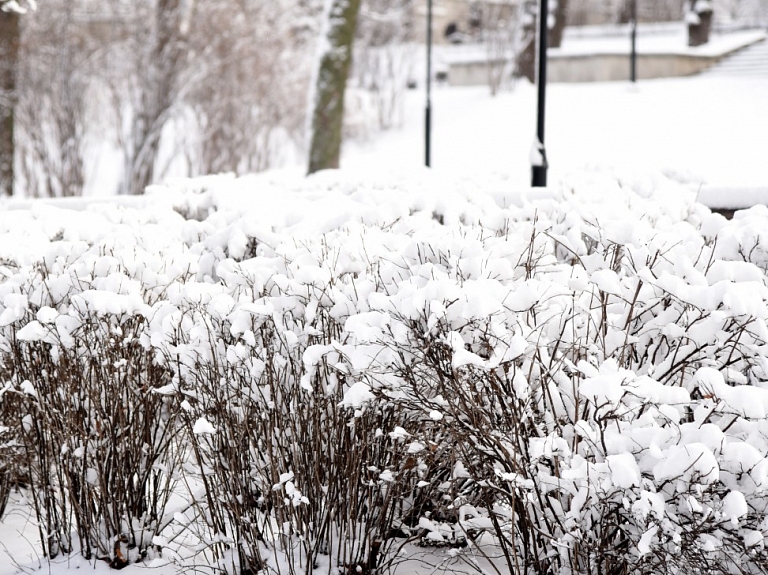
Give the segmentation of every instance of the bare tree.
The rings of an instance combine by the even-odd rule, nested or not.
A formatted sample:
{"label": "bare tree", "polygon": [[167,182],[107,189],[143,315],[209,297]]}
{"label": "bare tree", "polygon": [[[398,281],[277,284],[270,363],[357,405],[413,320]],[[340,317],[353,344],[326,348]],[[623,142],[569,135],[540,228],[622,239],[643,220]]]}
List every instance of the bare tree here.
{"label": "bare tree", "polygon": [[15,9],[18,5],[14,2],[6,1],[0,3],[0,195],[12,195],[14,179],[14,108],[20,34],[19,10]]}
{"label": "bare tree", "polygon": [[519,16],[519,5],[511,0],[507,0],[504,2],[485,5],[481,15],[482,21],[483,39],[487,50],[488,82],[492,95],[496,95],[503,85],[505,81],[511,78],[514,66],[514,58],[519,46],[522,34],[522,20]]}
{"label": "bare tree", "polygon": [[[537,42],[536,38],[538,26],[538,14],[540,2],[536,0],[526,0],[523,7],[525,13],[523,48],[519,55],[517,64],[519,73],[534,83],[535,79],[536,46]],[[548,47],[555,48],[560,47],[566,23],[566,17],[568,9],[568,0],[550,0],[550,18],[548,24],[548,33],[547,37]]]}
{"label": "bare tree", "polygon": [[146,73],[139,101],[140,105],[134,114],[132,146],[130,153],[130,169],[127,173],[127,189],[134,194],[142,193],[146,186],[153,182],[155,162],[158,153],[163,126],[167,121],[179,91],[179,79],[183,65],[189,24],[184,22],[184,10],[191,10],[182,0],[158,0],[155,9],[155,27],[149,61],[146,66]]}
{"label": "bare tree", "polygon": [[190,36],[190,44],[196,68],[200,71],[183,101],[192,110],[199,137],[191,153],[190,164],[202,173],[232,172],[237,173],[260,171],[274,166],[281,161],[280,154],[292,143],[300,143],[305,122],[306,101],[305,96],[309,78],[306,54],[312,37],[316,34],[317,20],[313,5],[293,4],[289,6],[252,0],[245,0],[234,5],[214,2],[199,4],[195,20],[195,33]]}
{"label": "bare tree", "polygon": [[110,7],[121,24],[122,38],[114,43],[110,58],[114,66],[110,84],[115,115],[118,144],[124,155],[124,173],[121,188],[123,193],[140,194],[155,178],[156,163],[163,131],[176,109],[184,83],[184,73],[189,71],[188,60],[188,41],[193,13],[196,7],[194,0],[164,0],[136,2],[127,7],[122,0],[111,0]]}
{"label": "bare tree", "polygon": [[46,9],[25,19],[18,83],[19,95],[17,106],[18,130],[18,147],[20,151],[20,174],[27,195],[56,197],[81,195],[85,182],[85,141],[89,123],[88,104],[92,82],[99,68],[95,60],[99,52],[99,40],[87,19],[77,20],[74,13],[76,6],[71,2],[58,0],[47,3]]}
{"label": "bare tree", "polygon": [[723,15],[728,19],[736,21],[742,24],[746,24],[756,27],[768,27],[768,0],[721,0],[714,3],[715,9],[719,15]]}
{"label": "bare tree", "polygon": [[352,48],[361,4],[361,0],[327,0],[324,25],[327,30],[321,37],[321,42],[326,43],[321,55],[312,105],[312,116],[308,173],[324,169],[339,167],[344,107],[344,97],[352,56]]}
{"label": "bare tree", "polygon": [[[118,121],[119,147],[124,150],[125,163],[123,188],[126,193],[139,193],[164,174],[165,163],[182,152],[186,154],[188,173],[232,172],[240,173],[264,170],[279,163],[282,153],[293,145],[298,149],[305,123],[306,93],[309,70],[306,56],[310,39],[317,34],[316,0],[301,2],[265,2],[258,0],[244,0],[234,3],[186,0],[163,0],[154,5],[145,2],[131,9],[125,20],[129,34],[119,51],[128,64],[112,81],[112,94]],[[141,28],[144,21],[154,22],[153,26]]]}
{"label": "bare tree", "polygon": [[565,27],[567,22],[566,17],[567,17],[569,0],[555,0],[555,6],[550,12],[553,18],[553,20],[548,23],[549,30],[548,39],[548,47],[557,48],[561,46]]}
{"label": "bare tree", "polygon": [[638,21],[655,22],[661,22],[678,21],[683,17],[684,11],[685,0],[661,0],[654,2],[646,2],[638,1],[637,5],[638,17]]}
{"label": "bare tree", "polygon": [[[163,174],[168,163],[186,149],[189,173],[259,171],[276,165],[293,145],[298,149],[307,121],[305,99],[311,70],[310,45],[319,31],[319,0],[267,3],[257,0],[230,3],[187,0],[106,0],[102,2],[50,0],[45,11],[26,25],[21,46],[23,60],[17,80],[16,63],[10,66],[14,89],[19,81],[24,91],[23,101],[12,111],[11,91],[4,90],[4,141],[8,150],[13,143],[13,119],[16,118],[17,166],[30,195],[64,196],[81,194],[88,183],[87,146],[94,141],[102,148],[112,137],[124,163],[118,189],[123,193],[140,193]],[[360,0],[350,3],[328,1],[326,40],[342,49],[325,53],[319,78],[325,90],[317,90],[314,123],[319,140],[336,140],[335,160],[326,161],[326,167],[338,163],[340,140],[333,115],[343,110],[343,91],[333,84],[348,76]],[[387,4],[387,10],[375,10],[372,44],[387,53],[377,55],[375,75],[387,81],[375,84],[380,124],[392,124],[402,95],[408,61],[391,43],[407,36],[407,25],[388,8],[408,14],[411,0],[374,0]],[[4,50],[17,61],[20,41],[10,42],[15,35],[3,32]],[[9,182],[13,177],[13,159],[3,163]],[[99,134],[103,116],[113,128]],[[18,16],[3,14],[3,22],[18,22]],[[333,145],[315,143],[315,149],[333,150]]]}
{"label": "bare tree", "polygon": [[387,129],[399,124],[402,120],[403,115],[404,93],[412,73],[413,55],[411,47],[408,42],[412,35],[413,25],[413,0],[364,0],[361,10],[356,41],[355,56],[352,74],[354,85],[364,92],[375,114],[378,128]]}

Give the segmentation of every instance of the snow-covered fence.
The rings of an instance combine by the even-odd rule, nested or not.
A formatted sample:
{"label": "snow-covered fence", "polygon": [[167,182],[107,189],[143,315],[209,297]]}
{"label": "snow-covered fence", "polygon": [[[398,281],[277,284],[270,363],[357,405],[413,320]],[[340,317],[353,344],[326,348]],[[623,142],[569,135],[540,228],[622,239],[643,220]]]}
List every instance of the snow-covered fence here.
{"label": "snow-covered fence", "polygon": [[[382,572],[431,547],[449,550],[445,560],[495,565],[512,573],[762,573],[768,557],[768,355],[768,243],[764,238],[768,209],[757,206],[731,222],[695,203],[693,193],[666,180],[635,189],[605,178],[534,200],[488,191],[494,183],[445,182],[424,178],[371,182],[323,172],[308,180],[282,181],[276,176],[175,183],[174,208],[134,209],[94,205],[79,213],[44,207],[0,213],[0,365],[0,471],[12,456],[23,460],[48,554],[55,550],[46,538],[54,532],[61,552],[80,545],[114,562],[147,554],[183,559],[196,553],[224,570],[306,573],[336,567],[348,572]],[[67,525],[79,528],[83,509],[92,514],[77,546],[67,539]],[[132,481],[111,482],[116,462]]]}

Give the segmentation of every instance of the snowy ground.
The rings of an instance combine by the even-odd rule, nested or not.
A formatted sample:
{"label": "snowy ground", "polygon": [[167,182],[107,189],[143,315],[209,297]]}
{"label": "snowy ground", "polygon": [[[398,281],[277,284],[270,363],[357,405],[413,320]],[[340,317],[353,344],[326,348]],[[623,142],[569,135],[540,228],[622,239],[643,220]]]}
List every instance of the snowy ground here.
{"label": "snowy ground", "polygon": [[[651,30],[645,31],[642,26],[638,31],[636,50],[641,54],[676,54],[698,56],[721,56],[765,38],[766,34],[761,30],[747,30],[724,34],[712,34],[709,43],[692,48],[687,45],[688,36],[686,23],[675,23],[674,26],[655,32]],[[562,47],[551,50],[550,55],[628,54],[630,50],[628,29],[624,34],[604,35],[590,34],[577,28],[571,28],[572,32],[564,35]]]}
{"label": "snowy ground", "polygon": [[[768,100],[768,78],[733,78],[696,77],[643,81],[632,87],[628,82],[549,85],[546,115],[546,146],[550,165],[549,182],[556,185],[569,175],[587,169],[612,170],[620,174],[662,172],[684,181],[731,187],[768,186],[768,114],[764,105]],[[433,94],[433,167],[447,174],[475,174],[494,173],[506,175],[513,186],[526,186],[530,179],[529,153],[535,129],[536,89],[523,80],[512,90],[491,98],[487,87],[455,88],[437,87]],[[389,131],[367,142],[348,144],[343,151],[342,167],[367,170],[406,172],[424,163],[423,121],[424,95],[420,90],[407,93],[406,121],[401,129]]]}
{"label": "snowy ground", "polygon": [[[768,187],[768,164],[764,160],[768,146],[768,78],[695,76],[687,78],[648,80],[632,85],[627,82],[548,85],[546,117],[546,147],[550,163],[549,182],[555,185],[575,172],[596,168],[627,174],[663,172],[678,179],[718,187]],[[433,91],[433,167],[443,173],[470,176],[492,172],[501,175],[513,186],[527,186],[530,179],[529,155],[536,123],[536,88],[522,80],[511,89],[491,98],[488,87],[457,88],[437,85]],[[424,164],[424,91],[420,76],[420,89],[406,92],[403,125],[381,133],[371,123],[361,131],[369,137],[346,142],[342,153],[342,167],[384,173],[408,173]],[[88,196],[111,194],[115,188],[114,175],[120,168],[115,151],[105,150],[89,169],[97,176],[87,192]],[[596,42],[608,47],[626,44],[625,38],[584,38],[573,44],[573,50]],[[668,36],[647,36],[648,48],[670,41]],[[304,173],[304,164],[286,167],[297,173]],[[728,35],[736,39],[755,32]],[[171,170],[170,176],[180,175],[178,170]]]}

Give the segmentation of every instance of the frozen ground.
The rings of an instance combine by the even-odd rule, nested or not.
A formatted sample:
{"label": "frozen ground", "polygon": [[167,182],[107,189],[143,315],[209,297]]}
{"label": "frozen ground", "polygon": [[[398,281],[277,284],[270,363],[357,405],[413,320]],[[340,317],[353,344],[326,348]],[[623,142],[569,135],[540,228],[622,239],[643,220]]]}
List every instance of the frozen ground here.
{"label": "frozen ground", "polygon": [[[695,77],[644,81],[634,86],[627,83],[552,84],[548,88],[546,116],[546,145],[550,166],[550,182],[555,185],[573,173],[597,168],[623,174],[661,172],[683,181],[731,187],[768,187],[768,110],[768,78],[730,78]],[[438,86],[433,92],[433,167],[445,173],[462,174],[494,173],[506,175],[513,185],[526,186],[530,178],[529,153],[535,129],[536,89],[523,80],[511,90],[492,98],[487,87],[451,88]],[[424,163],[424,92],[414,91],[407,93],[405,125],[363,143],[347,144],[343,153],[342,166],[369,170],[406,172]]]}

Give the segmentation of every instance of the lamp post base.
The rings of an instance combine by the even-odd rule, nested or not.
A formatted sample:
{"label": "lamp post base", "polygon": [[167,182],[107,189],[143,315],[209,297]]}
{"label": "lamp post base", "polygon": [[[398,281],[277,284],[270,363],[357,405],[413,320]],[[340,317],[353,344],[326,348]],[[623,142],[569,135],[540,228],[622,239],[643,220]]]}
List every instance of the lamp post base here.
{"label": "lamp post base", "polygon": [[432,104],[428,103],[425,110],[425,167],[431,167],[431,105]]}
{"label": "lamp post base", "polygon": [[546,187],[547,183],[547,166],[532,166],[532,187]]}

